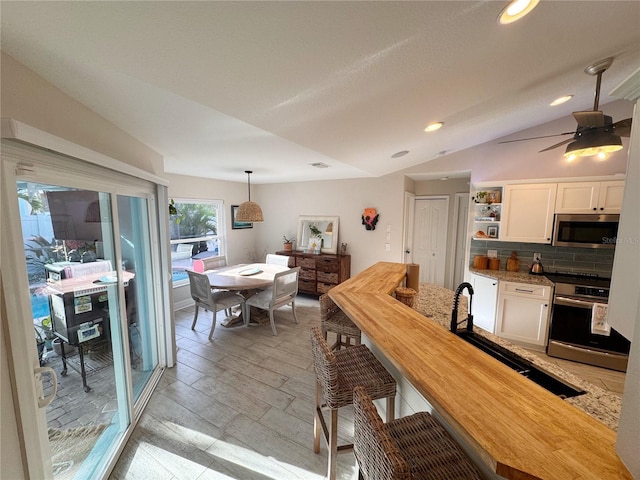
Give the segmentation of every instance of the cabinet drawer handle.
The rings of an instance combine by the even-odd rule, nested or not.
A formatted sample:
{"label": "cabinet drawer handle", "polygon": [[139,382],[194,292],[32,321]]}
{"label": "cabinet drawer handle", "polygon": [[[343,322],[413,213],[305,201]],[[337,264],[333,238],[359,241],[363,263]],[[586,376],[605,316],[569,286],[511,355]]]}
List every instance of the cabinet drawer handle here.
{"label": "cabinet drawer handle", "polygon": [[534,291],[533,290],[529,290],[517,288],[515,288],[515,291],[527,293],[534,293]]}

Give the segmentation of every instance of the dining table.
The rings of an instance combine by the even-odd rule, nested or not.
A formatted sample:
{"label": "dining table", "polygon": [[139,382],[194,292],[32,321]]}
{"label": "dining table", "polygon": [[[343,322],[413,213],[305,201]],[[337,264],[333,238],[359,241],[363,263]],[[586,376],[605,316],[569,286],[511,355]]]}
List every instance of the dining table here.
{"label": "dining table", "polygon": [[[259,263],[253,263],[251,264],[238,264],[205,271],[204,274],[208,277],[212,289],[219,290],[244,291],[244,297],[249,297],[257,290],[263,290],[268,288],[274,283],[275,274],[288,270],[287,266],[273,264]],[[221,322],[221,325],[228,327],[235,325],[243,321],[242,312],[236,317],[230,317]],[[252,310],[252,318],[258,318],[254,317]]]}

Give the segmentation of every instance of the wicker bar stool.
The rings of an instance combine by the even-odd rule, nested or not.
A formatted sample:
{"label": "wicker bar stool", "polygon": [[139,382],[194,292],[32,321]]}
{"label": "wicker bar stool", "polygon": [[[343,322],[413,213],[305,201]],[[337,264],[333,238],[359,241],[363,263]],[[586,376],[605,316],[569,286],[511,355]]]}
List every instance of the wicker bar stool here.
{"label": "wicker bar stool", "polygon": [[395,420],[383,423],[370,397],[364,388],[356,387],[354,391],[354,452],[359,468],[359,480],[478,480],[482,479],[478,470],[440,424],[428,412],[421,412]]}
{"label": "wicker bar stool", "polygon": [[[336,336],[336,341],[331,347],[332,351],[344,347],[351,346],[351,340],[356,345],[361,345],[361,331],[333,301],[326,293],[319,297],[320,309],[321,329],[326,342],[328,339],[328,332],[333,332]],[[346,337],[343,342],[343,336]]]}
{"label": "wicker bar stool", "polygon": [[[337,446],[338,408],[353,404],[353,389],[360,384],[373,399],[386,398],[386,420],[391,421],[394,417],[396,386],[396,381],[376,358],[366,345],[357,345],[342,350],[332,351],[324,339],[319,327],[312,327],[311,332],[312,351],[316,378],[316,405],[314,419],[314,453],[320,453],[321,428],[328,446],[328,480],[334,480],[336,475],[336,459],[338,452],[353,450],[353,444]],[[323,406],[330,410],[330,423],[328,429],[322,411]]]}

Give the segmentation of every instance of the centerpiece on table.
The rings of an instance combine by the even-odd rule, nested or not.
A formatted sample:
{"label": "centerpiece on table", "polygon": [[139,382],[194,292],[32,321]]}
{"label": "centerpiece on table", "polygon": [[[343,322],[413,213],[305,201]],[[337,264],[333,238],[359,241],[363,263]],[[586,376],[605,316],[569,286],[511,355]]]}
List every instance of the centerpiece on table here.
{"label": "centerpiece on table", "polygon": [[308,249],[309,253],[319,254],[321,252],[322,238],[322,232],[313,224],[309,224],[309,228],[311,232],[311,237],[309,238]]}

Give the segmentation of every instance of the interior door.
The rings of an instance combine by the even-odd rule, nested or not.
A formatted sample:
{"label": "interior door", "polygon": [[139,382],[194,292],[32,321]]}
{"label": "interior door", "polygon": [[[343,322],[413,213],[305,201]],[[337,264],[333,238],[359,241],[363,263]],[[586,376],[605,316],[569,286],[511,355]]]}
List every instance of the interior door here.
{"label": "interior door", "polygon": [[60,159],[51,163],[34,161],[27,166],[2,153],[3,186],[2,270],[3,282],[2,295],[7,304],[10,364],[14,366],[15,385],[13,393],[20,407],[17,413],[24,440],[21,446],[26,458],[26,470],[31,478],[104,478],[131,426],[142,393],[159,374],[159,347],[161,339],[157,329],[156,296],[152,241],[153,235],[153,196],[147,187],[132,187],[82,173],[82,168],[74,169],[74,160]]}
{"label": "interior door", "polygon": [[446,266],[448,218],[448,197],[424,197],[416,199],[415,204],[414,227],[412,255],[413,263],[420,264],[420,281],[444,286]]}

